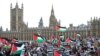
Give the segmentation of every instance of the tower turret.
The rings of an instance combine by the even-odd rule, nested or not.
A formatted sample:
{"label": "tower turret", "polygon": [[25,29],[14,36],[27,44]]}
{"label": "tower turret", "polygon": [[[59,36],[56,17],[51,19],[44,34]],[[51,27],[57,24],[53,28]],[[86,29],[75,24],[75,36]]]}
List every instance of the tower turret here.
{"label": "tower turret", "polygon": [[39,22],[39,25],[38,26],[40,29],[44,27],[43,25],[43,21],[42,16]]}
{"label": "tower turret", "polygon": [[49,27],[55,29],[55,26],[59,24],[57,21],[56,16],[55,18],[53,6],[52,4],[51,15],[50,16]]}
{"label": "tower turret", "polygon": [[10,9],[12,9],[12,2],[10,5]]}
{"label": "tower turret", "polygon": [[23,2],[21,8],[23,9]]}
{"label": "tower turret", "polygon": [[52,6],[51,15],[55,15],[54,14],[53,4]]}
{"label": "tower turret", "polygon": [[[23,9],[20,8],[19,7],[17,2],[14,9],[13,7],[10,11],[11,11],[10,14],[10,27],[11,31],[19,31],[23,29],[23,27],[24,29],[26,25],[25,24],[23,21]],[[22,7],[23,8],[23,4]]]}
{"label": "tower turret", "polygon": [[18,3],[19,2],[16,2],[16,6],[14,7],[19,8]]}

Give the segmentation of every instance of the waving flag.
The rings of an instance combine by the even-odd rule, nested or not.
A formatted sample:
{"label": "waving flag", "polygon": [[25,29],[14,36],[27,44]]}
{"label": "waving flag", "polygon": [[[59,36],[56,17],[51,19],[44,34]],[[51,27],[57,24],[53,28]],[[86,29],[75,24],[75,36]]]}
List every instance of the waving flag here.
{"label": "waving flag", "polygon": [[54,51],[54,56],[61,56],[60,52],[55,50]]}
{"label": "waving flag", "polygon": [[41,37],[37,37],[36,43],[37,42],[38,43],[42,43],[46,41],[42,38]]}
{"label": "waving flag", "polygon": [[36,41],[38,39],[39,35],[38,34],[34,34],[33,36],[33,40]]}
{"label": "waving flag", "polygon": [[68,37],[65,41],[68,43],[70,43],[72,40],[69,38]]}
{"label": "waving flag", "polygon": [[17,48],[14,44],[12,44],[11,51],[12,52],[16,52]]}
{"label": "waving flag", "polygon": [[56,25],[55,29],[57,30],[55,31],[65,32],[66,31],[66,27],[62,27],[58,25]]}
{"label": "waving flag", "polygon": [[17,45],[18,43],[14,43],[16,44],[13,44],[12,49],[11,53],[12,51],[14,56],[15,55],[16,56],[16,55],[20,55],[21,56],[22,52],[23,53],[25,45],[20,43],[19,44],[20,44],[22,45]]}
{"label": "waving flag", "polygon": [[11,44],[7,41],[9,40],[3,39],[2,38],[2,43],[6,46],[10,46]]}

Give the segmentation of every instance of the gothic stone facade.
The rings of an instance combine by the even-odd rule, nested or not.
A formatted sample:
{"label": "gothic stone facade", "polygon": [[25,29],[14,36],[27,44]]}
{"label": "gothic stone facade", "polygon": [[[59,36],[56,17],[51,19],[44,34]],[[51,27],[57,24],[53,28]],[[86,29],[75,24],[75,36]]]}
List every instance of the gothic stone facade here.
{"label": "gothic stone facade", "polygon": [[92,24],[91,29],[91,35],[96,37],[100,37],[100,18],[96,17],[92,18],[91,19],[91,26]]}
{"label": "gothic stone facade", "polygon": [[20,9],[17,2],[15,8],[12,8],[12,4],[11,3],[10,12],[10,31],[0,31],[0,33],[2,37],[6,37],[10,39],[13,39],[11,38],[15,37],[19,40],[32,40],[33,36],[33,33],[37,33],[41,35],[47,39],[51,39],[50,38],[53,34],[56,38],[60,35],[62,35],[66,38],[67,37],[71,37],[75,38],[76,37],[75,33],[77,33],[82,34],[80,35],[84,38],[88,36],[89,36],[92,31],[91,32],[91,27],[90,26],[94,24],[86,25],[80,25],[76,27],[71,24],[70,27],[66,28],[66,31],[64,32],[58,32],[55,30],[55,26],[58,25],[60,25],[60,21],[58,22],[54,14],[53,5],[52,8],[51,13],[49,21],[49,27],[44,27],[43,24],[42,16],[39,23],[39,26],[36,28],[28,28],[28,24],[27,26],[23,21],[23,3],[21,8]]}

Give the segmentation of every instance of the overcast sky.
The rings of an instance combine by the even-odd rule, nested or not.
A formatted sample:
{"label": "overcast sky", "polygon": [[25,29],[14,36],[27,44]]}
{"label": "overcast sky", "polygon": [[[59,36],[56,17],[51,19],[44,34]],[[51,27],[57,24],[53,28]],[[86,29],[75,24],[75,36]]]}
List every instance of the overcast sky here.
{"label": "overcast sky", "polygon": [[73,23],[75,27],[76,26],[80,24],[87,24],[87,21],[89,21],[91,17],[98,16],[96,17],[100,17],[100,0],[0,0],[0,8],[1,6],[0,11],[0,27],[1,25],[4,29],[5,30],[6,28],[10,29],[10,3],[14,4],[13,5],[14,8],[17,1],[19,5],[20,8],[22,3],[24,4],[24,22],[27,23],[28,21],[29,27],[37,27],[38,25],[38,23],[41,17],[43,17],[44,26],[49,26],[49,19],[52,6],[52,4],[53,4],[55,15],[58,21],[60,18],[61,22],[61,25],[64,26],[68,27],[70,23]]}

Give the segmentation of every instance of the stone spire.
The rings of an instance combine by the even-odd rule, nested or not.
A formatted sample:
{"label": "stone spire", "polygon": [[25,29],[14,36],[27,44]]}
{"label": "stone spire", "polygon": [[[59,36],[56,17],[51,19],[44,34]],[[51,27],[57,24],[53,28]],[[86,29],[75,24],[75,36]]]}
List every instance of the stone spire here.
{"label": "stone spire", "polygon": [[10,5],[10,9],[12,9],[12,2]]}
{"label": "stone spire", "polygon": [[51,15],[55,15],[54,14],[53,4],[52,6]]}
{"label": "stone spire", "polygon": [[38,26],[40,29],[44,27],[43,25],[43,21],[42,16],[39,22],[39,25]]}
{"label": "stone spire", "polygon": [[23,9],[23,2],[21,8]]}
{"label": "stone spire", "polygon": [[16,6],[14,7],[18,8],[19,6],[18,7],[18,2],[16,2]]}
{"label": "stone spire", "polygon": [[49,23],[49,27],[51,28],[55,28],[56,24],[57,26],[58,24],[57,20],[54,14],[54,9],[52,4],[52,6],[51,13]]}

